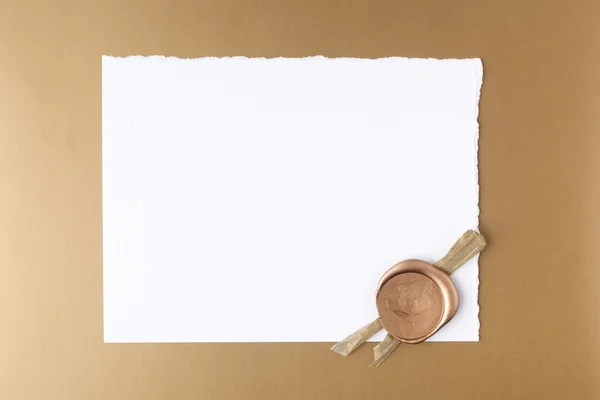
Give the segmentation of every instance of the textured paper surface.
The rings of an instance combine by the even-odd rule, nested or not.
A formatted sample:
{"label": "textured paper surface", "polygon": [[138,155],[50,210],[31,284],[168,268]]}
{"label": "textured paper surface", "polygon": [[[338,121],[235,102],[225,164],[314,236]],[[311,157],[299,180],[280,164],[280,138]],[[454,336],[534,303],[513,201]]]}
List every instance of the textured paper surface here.
{"label": "textured paper surface", "polygon": [[[186,60],[158,57],[103,58],[103,146],[104,325],[106,342],[162,342],[337,341],[376,317],[374,290],[380,275],[401,259],[418,258],[431,262],[438,260],[465,230],[478,228],[477,152],[479,91],[483,77],[480,60],[424,60],[395,58],[372,60],[309,58],[305,59],[208,59]],[[461,306],[455,318],[430,340],[451,341],[478,341],[478,275],[476,258],[452,274],[461,295]]]}

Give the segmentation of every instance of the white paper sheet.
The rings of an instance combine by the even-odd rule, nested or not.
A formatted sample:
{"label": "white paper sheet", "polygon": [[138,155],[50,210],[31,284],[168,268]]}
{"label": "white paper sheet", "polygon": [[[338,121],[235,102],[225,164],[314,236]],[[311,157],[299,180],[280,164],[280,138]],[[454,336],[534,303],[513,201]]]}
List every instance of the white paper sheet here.
{"label": "white paper sheet", "polygon": [[[442,257],[464,231],[478,227],[477,120],[482,71],[480,59],[450,60],[387,58],[378,60],[310,58],[300,59],[182,59],[158,57],[102,58],[103,85],[104,336],[106,342],[335,342],[377,317],[373,293],[380,276],[393,264],[411,257],[433,262]],[[457,316],[430,341],[478,341],[478,264],[473,259],[453,275],[462,300]]]}

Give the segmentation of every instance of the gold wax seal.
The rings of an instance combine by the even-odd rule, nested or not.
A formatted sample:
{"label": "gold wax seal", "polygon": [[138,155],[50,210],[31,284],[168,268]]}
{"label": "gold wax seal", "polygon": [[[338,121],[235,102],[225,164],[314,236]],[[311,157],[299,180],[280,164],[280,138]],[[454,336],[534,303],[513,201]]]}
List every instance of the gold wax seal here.
{"label": "gold wax seal", "polygon": [[433,335],[454,317],[459,307],[459,294],[449,275],[480,252],[487,245],[481,233],[469,230],[459,238],[443,258],[432,264],[416,259],[405,260],[395,265],[383,274],[376,289],[376,305],[379,317],[332,346],[331,350],[344,356],[348,355],[383,328],[388,332],[384,340],[374,347],[374,361],[371,366],[377,367],[392,353],[401,342],[412,344],[421,343]]}
{"label": "gold wax seal", "polygon": [[387,271],[381,279],[377,289],[376,304],[382,325],[387,332],[402,342],[414,344],[422,342],[430,337],[448,322],[455,315],[459,305],[459,299],[457,289],[448,274],[421,260],[407,260],[397,264]]}

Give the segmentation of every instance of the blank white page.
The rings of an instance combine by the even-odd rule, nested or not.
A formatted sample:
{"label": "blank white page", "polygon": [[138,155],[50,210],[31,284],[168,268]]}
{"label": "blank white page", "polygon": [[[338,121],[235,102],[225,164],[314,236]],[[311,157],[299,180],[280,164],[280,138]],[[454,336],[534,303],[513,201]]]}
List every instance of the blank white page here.
{"label": "blank white page", "polygon": [[[102,58],[103,162],[104,341],[108,342],[335,342],[377,317],[374,294],[379,277],[394,264],[409,257],[434,262],[443,256],[464,231],[478,227],[477,123],[482,67],[480,59],[454,60],[390,58],[370,60],[315,57],[299,59],[202,58],[183,59],[156,57]],[[452,321],[429,340],[446,341],[478,341],[478,266],[475,258],[452,275],[461,296],[460,310]]]}

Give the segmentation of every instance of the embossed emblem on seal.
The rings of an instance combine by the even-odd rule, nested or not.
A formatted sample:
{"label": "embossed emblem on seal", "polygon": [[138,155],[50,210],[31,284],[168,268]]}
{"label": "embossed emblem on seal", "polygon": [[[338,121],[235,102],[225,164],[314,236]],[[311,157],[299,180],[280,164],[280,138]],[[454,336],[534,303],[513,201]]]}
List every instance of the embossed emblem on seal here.
{"label": "embossed emblem on seal", "polygon": [[406,339],[416,339],[427,335],[437,327],[444,312],[443,296],[438,286],[430,277],[414,272],[407,272],[394,276],[384,285],[377,299],[377,306],[381,316],[393,326],[388,327],[399,336]]}

